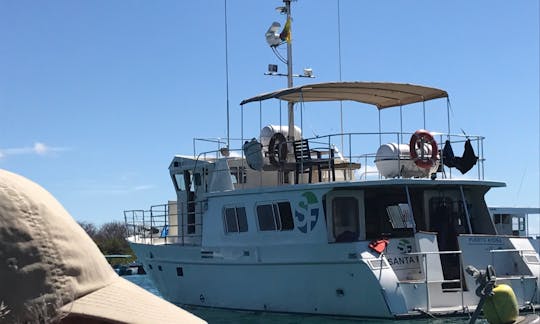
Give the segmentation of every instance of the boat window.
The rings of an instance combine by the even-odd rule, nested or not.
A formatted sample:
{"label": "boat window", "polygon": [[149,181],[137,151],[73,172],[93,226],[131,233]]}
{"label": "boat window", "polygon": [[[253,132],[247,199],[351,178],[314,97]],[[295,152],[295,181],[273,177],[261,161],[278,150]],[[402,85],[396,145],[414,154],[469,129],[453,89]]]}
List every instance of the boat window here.
{"label": "boat window", "polygon": [[257,213],[259,225],[259,229],[262,231],[281,231],[290,230],[294,229],[294,221],[293,221],[291,208],[289,202],[276,202],[276,203],[260,205],[257,206]]}
{"label": "boat window", "polygon": [[201,174],[199,173],[195,173],[194,176],[193,181],[196,186],[200,186],[202,183],[201,178]]}
{"label": "boat window", "polygon": [[493,220],[495,225],[497,229],[497,233],[499,234],[508,235],[512,235],[514,231],[518,231],[518,221],[509,214],[494,214],[493,216]]}
{"label": "boat window", "polygon": [[[178,173],[174,174],[175,183],[178,190],[182,191],[186,191],[187,186],[190,188],[190,191],[195,191],[195,185],[201,185],[202,181],[201,180],[201,174],[197,172],[194,176],[191,171],[184,171],[184,173]],[[186,186],[186,182],[188,182],[188,185]]]}
{"label": "boat window", "polygon": [[335,197],[332,202],[333,230],[334,237],[336,238],[336,242],[342,242],[355,241],[358,239],[359,231],[359,217],[358,200],[353,197]]}
{"label": "boat window", "polygon": [[380,238],[381,236],[390,237],[408,237],[412,235],[415,228],[425,230],[425,222],[422,217],[423,213],[422,207],[423,199],[421,190],[410,190],[410,205],[407,195],[406,189],[402,187],[386,188],[374,188],[366,192],[365,199],[366,227],[366,238],[371,240]]}
{"label": "boat window", "polygon": [[399,203],[395,205],[390,205],[386,207],[387,213],[391,224],[394,229],[400,228],[398,229],[409,228],[414,229],[415,227],[414,219],[412,215],[411,207],[406,203]]}
{"label": "boat window", "polygon": [[230,208],[225,208],[225,229],[227,233],[236,232],[246,232],[248,229],[247,219],[245,209],[245,207],[234,207]]}
{"label": "boat window", "polygon": [[274,221],[273,210],[273,209],[272,205],[261,205],[257,206],[257,212],[259,225],[259,229],[262,231],[267,231],[274,230],[276,229],[276,225]]}
{"label": "boat window", "polygon": [[281,230],[292,230],[294,227],[294,223],[292,215],[291,207],[289,202],[279,202],[278,205],[279,212],[281,224]]}
{"label": "boat window", "polygon": [[525,231],[525,218],[523,217],[513,217],[512,220],[512,230],[515,231]]}
{"label": "boat window", "polygon": [[183,173],[178,173],[174,174],[175,183],[178,190],[183,191],[185,191],[186,187],[185,186],[185,182]]}
{"label": "boat window", "polygon": [[247,181],[247,177],[246,168],[244,167],[230,167],[231,177],[232,183],[235,184],[240,183],[238,184],[246,183]]}
{"label": "boat window", "polygon": [[510,223],[510,215],[506,214],[495,214],[494,217],[494,223],[497,224],[505,224],[505,225]]}

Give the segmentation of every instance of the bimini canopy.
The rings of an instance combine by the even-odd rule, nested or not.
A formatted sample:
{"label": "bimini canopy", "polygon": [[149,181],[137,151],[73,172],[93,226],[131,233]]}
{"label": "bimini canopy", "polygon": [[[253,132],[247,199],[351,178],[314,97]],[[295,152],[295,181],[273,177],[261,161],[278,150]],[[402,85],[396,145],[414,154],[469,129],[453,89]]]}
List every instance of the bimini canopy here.
{"label": "bimini canopy", "polygon": [[306,85],[284,89],[269,93],[259,95],[242,101],[240,105],[256,101],[261,101],[273,98],[295,103],[300,102],[331,101],[355,101],[374,105],[379,109],[405,105],[440,98],[448,97],[447,92],[440,89],[416,85],[399,83],[377,82],[331,82]]}

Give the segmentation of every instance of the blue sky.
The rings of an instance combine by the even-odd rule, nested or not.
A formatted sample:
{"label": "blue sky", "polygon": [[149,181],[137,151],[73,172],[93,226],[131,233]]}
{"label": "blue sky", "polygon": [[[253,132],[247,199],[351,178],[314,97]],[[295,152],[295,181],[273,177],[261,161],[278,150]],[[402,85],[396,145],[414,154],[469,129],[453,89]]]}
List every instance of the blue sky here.
{"label": "blue sky", "polygon": [[[123,209],[141,209],[175,198],[167,168],[174,154],[192,154],[192,137],[226,137],[226,108],[224,34],[224,1],[59,1],[0,0],[0,167],[29,177],[53,193],[77,220],[99,223],[122,219]],[[500,206],[539,206],[539,132],[539,1],[466,0],[448,1],[369,1],[341,0],[342,80],[407,82],[443,88],[450,93],[453,129],[485,136],[486,178],[507,182],[508,188],[494,190],[487,195],[488,204]],[[232,137],[239,137],[240,101],[245,98],[285,86],[285,79],[263,76],[267,63],[278,63],[265,42],[264,34],[272,21],[285,21],[274,9],[283,4],[277,0],[251,1],[227,0],[228,15],[230,103]],[[311,66],[317,77],[316,82],[339,80],[337,18],[337,1],[303,1],[293,2],[293,37],[295,72]],[[377,124],[375,108],[361,115],[352,105],[345,104],[345,131],[373,131]],[[304,125],[304,135],[339,130],[338,108],[333,108],[311,117]],[[247,123],[246,137],[257,136],[259,124],[257,117]],[[392,120],[393,113],[383,114],[383,120]]]}

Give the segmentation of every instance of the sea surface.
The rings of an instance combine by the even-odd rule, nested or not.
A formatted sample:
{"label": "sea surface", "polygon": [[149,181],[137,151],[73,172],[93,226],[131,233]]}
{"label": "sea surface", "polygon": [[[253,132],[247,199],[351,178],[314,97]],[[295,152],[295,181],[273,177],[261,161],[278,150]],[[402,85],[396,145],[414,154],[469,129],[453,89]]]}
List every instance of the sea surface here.
{"label": "sea surface", "polygon": [[[327,316],[304,315],[240,311],[183,306],[184,309],[202,318],[212,324],[254,323],[259,324],[281,323],[292,324],[327,324],[325,323],[334,324],[361,323],[373,324],[380,323],[387,324],[391,323],[410,324],[448,324],[452,323],[465,324],[470,320],[466,317],[458,317],[439,319],[390,320],[374,319],[361,319],[339,318]],[[147,275],[131,275],[124,278],[142,287],[152,293],[160,297],[162,297]],[[487,323],[484,319],[480,319],[475,322],[484,324]]]}

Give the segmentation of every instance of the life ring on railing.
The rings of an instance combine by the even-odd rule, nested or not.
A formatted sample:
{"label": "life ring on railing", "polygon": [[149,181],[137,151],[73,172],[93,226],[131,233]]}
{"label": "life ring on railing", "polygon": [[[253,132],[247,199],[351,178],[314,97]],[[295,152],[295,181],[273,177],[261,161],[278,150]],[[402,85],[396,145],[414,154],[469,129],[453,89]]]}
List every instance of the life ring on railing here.
{"label": "life ring on railing", "polygon": [[270,163],[275,166],[279,166],[281,161],[282,162],[286,160],[288,154],[288,150],[287,141],[285,137],[282,133],[275,133],[271,138],[268,145],[268,158]]}
{"label": "life ring on railing", "polygon": [[[421,129],[415,132],[411,137],[409,146],[410,154],[411,158],[417,166],[421,168],[428,169],[434,166],[437,161],[438,152],[438,148],[437,143],[431,134],[427,130]],[[429,156],[424,152],[425,147],[424,144],[429,144],[431,147],[431,155]],[[418,155],[417,149],[423,152],[422,153],[420,157]]]}

